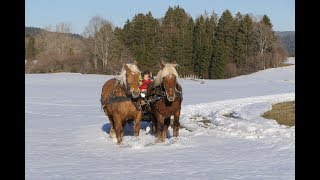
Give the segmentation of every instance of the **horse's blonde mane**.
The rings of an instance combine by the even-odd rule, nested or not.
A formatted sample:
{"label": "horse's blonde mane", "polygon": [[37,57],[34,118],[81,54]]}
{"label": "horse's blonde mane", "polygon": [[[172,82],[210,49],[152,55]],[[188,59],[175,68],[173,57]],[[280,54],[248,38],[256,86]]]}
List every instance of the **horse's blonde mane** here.
{"label": "horse's blonde mane", "polygon": [[175,68],[176,64],[166,63],[164,68],[158,72],[156,76],[154,82],[155,80],[154,84],[155,86],[159,86],[162,82],[163,81],[163,77],[167,76],[168,74],[170,78],[171,75],[175,75],[178,80],[178,76],[179,77],[177,72]]}
{"label": "horse's blonde mane", "polygon": [[[118,81],[118,83],[122,86],[127,87],[126,78],[126,71],[125,66],[123,66],[121,72],[115,77]],[[134,64],[126,64],[133,73],[140,73],[140,71],[136,65]]]}

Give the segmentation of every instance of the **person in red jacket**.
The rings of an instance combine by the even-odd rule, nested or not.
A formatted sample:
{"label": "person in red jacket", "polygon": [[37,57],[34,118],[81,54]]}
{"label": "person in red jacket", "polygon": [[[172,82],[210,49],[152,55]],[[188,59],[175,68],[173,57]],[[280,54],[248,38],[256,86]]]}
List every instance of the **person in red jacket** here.
{"label": "person in red jacket", "polygon": [[143,73],[143,77],[141,82],[142,82],[141,86],[139,88],[141,92],[142,93],[144,93],[144,95],[147,90],[148,86],[152,81],[150,78],[150,72],[148,71],[144,71]]}
{"label": "person in red jacket", "polygon": [[141,105],[147,104],[146,103],[144,99],[145,97],[146,96],[146,92],[150,83],[152,82],[152,79],[150,77],[150,72],[148,71],[144,71],[142,75],[143,77],[141,81],[141,84],[139,88],[140,90],[141,95],[140,93],[140,95],[143,99],[141,102]]}

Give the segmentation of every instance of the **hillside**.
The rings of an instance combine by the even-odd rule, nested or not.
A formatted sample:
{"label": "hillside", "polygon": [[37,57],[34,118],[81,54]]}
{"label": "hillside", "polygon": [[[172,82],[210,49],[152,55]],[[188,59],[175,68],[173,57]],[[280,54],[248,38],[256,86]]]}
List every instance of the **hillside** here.
{"label": "hillside", "polygon": [[[37,35],[43,31],[47,31],[45,30],[40,28],[34,27],[25,27],[25,36],[33,36],[33,37]],[[81,35],[72,33],[68,33],[68,35],[70,35],[72,37],[82,39],[83,37]]]}
{"label": "hillside", "polygon": [[280,39],[280,40],[284,46],[287,50],[289,54],[289,56],[295,56],[295,31],[277,31],[276,34]]}

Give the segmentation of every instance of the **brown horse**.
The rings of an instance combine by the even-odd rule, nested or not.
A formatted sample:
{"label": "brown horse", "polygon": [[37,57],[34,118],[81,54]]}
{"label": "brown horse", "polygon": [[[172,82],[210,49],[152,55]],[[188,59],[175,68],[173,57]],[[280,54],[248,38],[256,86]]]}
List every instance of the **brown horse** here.
{"label": "brown horse", "polygon": [[179,128],[180,124],[179,122],[181,107],[181,103],[183,98],[182,95],[182,87],[178,84],[177,80],[179,76],[175,68],[176,63],[164,63],[163,60],[160,64],[161,69],[158,73],[155,79],[149,87],[148,89],[147,96],[150,102],[150,109],[152,117],[151,119],[156,129],[157,142],[164,142],[167,136],[168,128],[170,124],[170,117],[172,116],[174,117],[173,126],[173,137],[177,137],[179,134]]}
{"label": "brown horse", "polygon": [[128,120],[134,120],[134,136],[137,137],[139,136],[140,127],[140,123],[142,116],[142,112],[139,106],[139,99],[140,95],[139,84],[139,80],[140,72],[135,62],[134,64],[124,64],[121,73],[115,78],[109,80],[104,84],[102,88],[101,99],[101,104],[103,109],[105,113],[108,117],[110,122],[110,136],[112,139],[117,138],[117,144],[121,144],[123,137],[123,130],[125,125]]}

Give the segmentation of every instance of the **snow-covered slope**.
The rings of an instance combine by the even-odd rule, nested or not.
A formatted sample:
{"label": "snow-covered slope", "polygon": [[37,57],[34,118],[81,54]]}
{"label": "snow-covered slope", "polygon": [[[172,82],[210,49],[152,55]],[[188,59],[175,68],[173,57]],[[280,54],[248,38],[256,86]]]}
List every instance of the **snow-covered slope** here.
{"label": "snow-covered slope", "polygon": [[[164,144],[154,144],[155,137],[146,133],[147,122],[141,123],[141,133],[139,141],[133,141],[133,130],[130,125],[126,125],[123,146],[118,146],[108,136],[109,122],[101,109],[99,100],[102,86],[106,80],[114,76],[72,74],[68,73],[50,74],[29,74],[25,76],[26,84],[26,96],[25,109],[26,123],[25,128],[26,152],[26,179],[193,179],[294,179],[295,139],[295,127],[288,127],[278,124],[273,120],[266,120],[259,115],[270,109],[272,103],[295,100],[295,65],[284,67],[264,70],[250,75],[242,76],[226,80],[204,80],[204,84],[191,80],[180,80],[184,92],[184,96],[181,119],[180,139],[175,142],[171,137]],[[228,118],[223,114],[229,114]]]}

